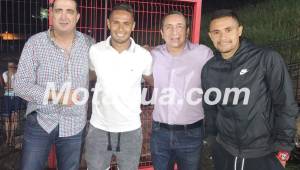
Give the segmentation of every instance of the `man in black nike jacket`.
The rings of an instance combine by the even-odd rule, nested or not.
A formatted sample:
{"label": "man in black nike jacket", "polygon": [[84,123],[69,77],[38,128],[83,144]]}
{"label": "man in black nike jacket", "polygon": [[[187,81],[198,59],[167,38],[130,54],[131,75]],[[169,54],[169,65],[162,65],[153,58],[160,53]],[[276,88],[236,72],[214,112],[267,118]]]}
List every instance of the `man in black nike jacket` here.
{"label": "man in black nike jacket", "polygon": [[204,110],[206,118],[206,133],[211,136],[216,136],[216,141],[213,147],[213,157],[216,170],[279,170],[284,169],[285,164],[293,147],[293,140],[296,130],[295,123],[298,112],[298,108],[294,98],[291,80],[284,61],[278,53],[272,50],[258,47],[247,40],[241,38],[243,28],[236,14],[231,10],[217,10],[212,16],[209,27],[209,35],[217,51],[214,57],[207,62],[202,71],[202,87],[204,91]]}

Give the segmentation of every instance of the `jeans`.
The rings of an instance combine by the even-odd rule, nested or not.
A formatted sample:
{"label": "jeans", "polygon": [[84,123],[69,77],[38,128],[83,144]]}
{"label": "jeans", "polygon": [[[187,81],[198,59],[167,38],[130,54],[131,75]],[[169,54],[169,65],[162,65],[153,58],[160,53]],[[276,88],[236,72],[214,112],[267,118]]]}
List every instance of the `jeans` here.
{"label": "jeans", "polygon": [[51,145],[54,144],[56,145],[56,150],[58,169],[61,170],[79,170],[82,140],[82,136],[83,130],[79,133],[73,136],[67,137],[58,137],[59,131],[57,126],[49,135],[38,123],[37,120],[37,112],[33,112],[28,115],[26,119],[23,146],[21,165],[21,170],[40,170],[45,169],[45,167],[50,149]]}
{"label": "jeans", "polygon": [[176,162],[180,170],[200,170],[201,168],[200,163],[200,159],[202,146],[203,130],[203,126],[191,129],[177,130],[171,130],[160,127],[157,122],[153,122],[152,125],[151,148],[151,152],[152,162],[155,170],[169,170],[174,169],[174,163]]}

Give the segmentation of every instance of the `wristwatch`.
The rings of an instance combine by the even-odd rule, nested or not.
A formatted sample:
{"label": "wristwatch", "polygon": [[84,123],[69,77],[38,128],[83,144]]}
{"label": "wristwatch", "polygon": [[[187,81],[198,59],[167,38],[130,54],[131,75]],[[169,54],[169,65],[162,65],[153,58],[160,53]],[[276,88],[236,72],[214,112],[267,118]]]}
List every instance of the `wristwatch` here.
{"label": "wristwatch", "polygon": [[276,155],[277,158],[281,161],[287,161],[288,160],[290,156],[289,157],[289,152],[285,151],[278,151]]}

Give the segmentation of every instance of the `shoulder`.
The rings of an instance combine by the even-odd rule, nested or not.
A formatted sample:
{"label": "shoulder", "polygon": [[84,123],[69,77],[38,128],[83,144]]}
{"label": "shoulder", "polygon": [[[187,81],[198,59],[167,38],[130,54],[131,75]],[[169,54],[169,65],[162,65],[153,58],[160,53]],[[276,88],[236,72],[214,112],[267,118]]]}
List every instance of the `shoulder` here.
{"label": "shoulder", "polygon": [[145,48],[140,46],[139,44],[135,44],[135,46],[134,51],[135,49],[134,53],[138,55],[138,57],[142,57],[148,59],[152,59],[151,53],[146,49]]}
{"label": "shoulder", "polygon": [[77,31],[76,32],[77,36],[78,35],[85,41],[86,45],[90,47],[91,45],[95,44],[95,40],[90,36],[84,33]]}
{"label": "shoulder", "polygon": [[203,67],[204,70],[213,69],[217,67],[219,67],[221,66],[219,65],[223,63],[220,63],[220,58],[221,58],[220,54],[216,53],[218,54],[212,55],[210,58],[209,57],[207,61]]}
{"label": "shoulder", "polygon": [[152,48],[150,52],[154,60],[159,56],[163,56],[163,49],[165,48],[165,44],[161,44],[163,45],[154,46],[156,47]]}
{"label": "shoulder", "polygon": [[186,55],[187,55],[193,58],[194,61],[198,61],[198,64],[202,65],[204,64],[213,57],[213,52],[210,48],[205,45],[201,44],[197,44],[189,42],[187,42],[187,51]]}
{"label": "shoulder", "polygon": [[41,44],[42,41],[47,40],[47,31],[43,31],[45,32],[42,32],[35,34],[28,38],[27,42],[26,43],[27,45],[40,44]]}
{"label": "shoulder", "polygon": [[207,70],[207,68],[215,63],[216,63],[216,57],[213,57],[209,59],[208,60],[204,66],[203,68],[206,68]]}
{"label": "shoulder", "polygon": [[210,51],[212,50],[207,46],[203,44],[198,44],[190,42],[187,42],[191,49],[195,50]]}
{"label": "shoulder", "polygon": [[150,55],[150,53],[147,49],[143,47],[138,44],[135,44],[135,49],[134,49],[136,53],[139,53],[140,55],[140,53],[148,55]]}
{"label": "shoulder", "polygon": [[211,58],[213,54],[213,51],[207,46],[203,44],[197,44],[189,42],[188,43],[190,50],[199,52],[199,54],[205,55],[209,55],[210,57]]}
{"label": "shoulder", "polygon": [[5,81],[3,82],[7,82],[8,76],[8,71],[6,71],[2,73],[2,79]]}
{"label": "shoulder", "polygon": [[263,55],[262,54],[262,59],[264,60],[266,65],[276,65],[280,63],[285,63],[281,55],[281,54],[274,50],[270,48],[262,48],[258,49],[260,50]]}
{"label": "shoulder", "polygon": [[152,54],[159,53],[163,50],[164,47],[165,49],[165,45],[163,44],[161,45],[155,46],[155,47],[151,49],[151,54],[154,53]]}
{"label": "shoulder", "polygon": [[105,50],[107,46],[106,45],[106,41],[101,41],[92,45],[91,46],[90,50],[93,51],[101,51]]}
{"label": "shoulder", "polygon": [[281,58],[281,56],[278,52],[273,49],[269,48],[261,48],[260,50],[262,51],[265,57],[274,58]]}
{"label": "shoulder", "polygon": [[8,72],[9,71],[4,71],[2,74],[3,77],[7,76]]}

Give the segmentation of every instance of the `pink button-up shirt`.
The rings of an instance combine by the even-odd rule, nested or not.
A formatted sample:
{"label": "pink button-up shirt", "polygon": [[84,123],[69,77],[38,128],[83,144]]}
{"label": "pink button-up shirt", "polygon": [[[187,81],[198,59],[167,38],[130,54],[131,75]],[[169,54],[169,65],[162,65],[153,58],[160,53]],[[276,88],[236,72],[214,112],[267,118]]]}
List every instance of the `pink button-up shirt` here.
{"label": "pink button-up shirt", "polygon": [[153,58],[153,65],[154,87],[155,89],[153,93],[155,100],[153,115],[153,120],[163,123],[183,125],[186,124],[191,124],[204,118],[202,105],[201,82],[201,71],[204,65],[213,55],[211,49],[203,45],[195,44],[188,41],[187,42],[183,51],[179,56],[172,56],[168,51],[165,44],[158,46],[151,51]]}

